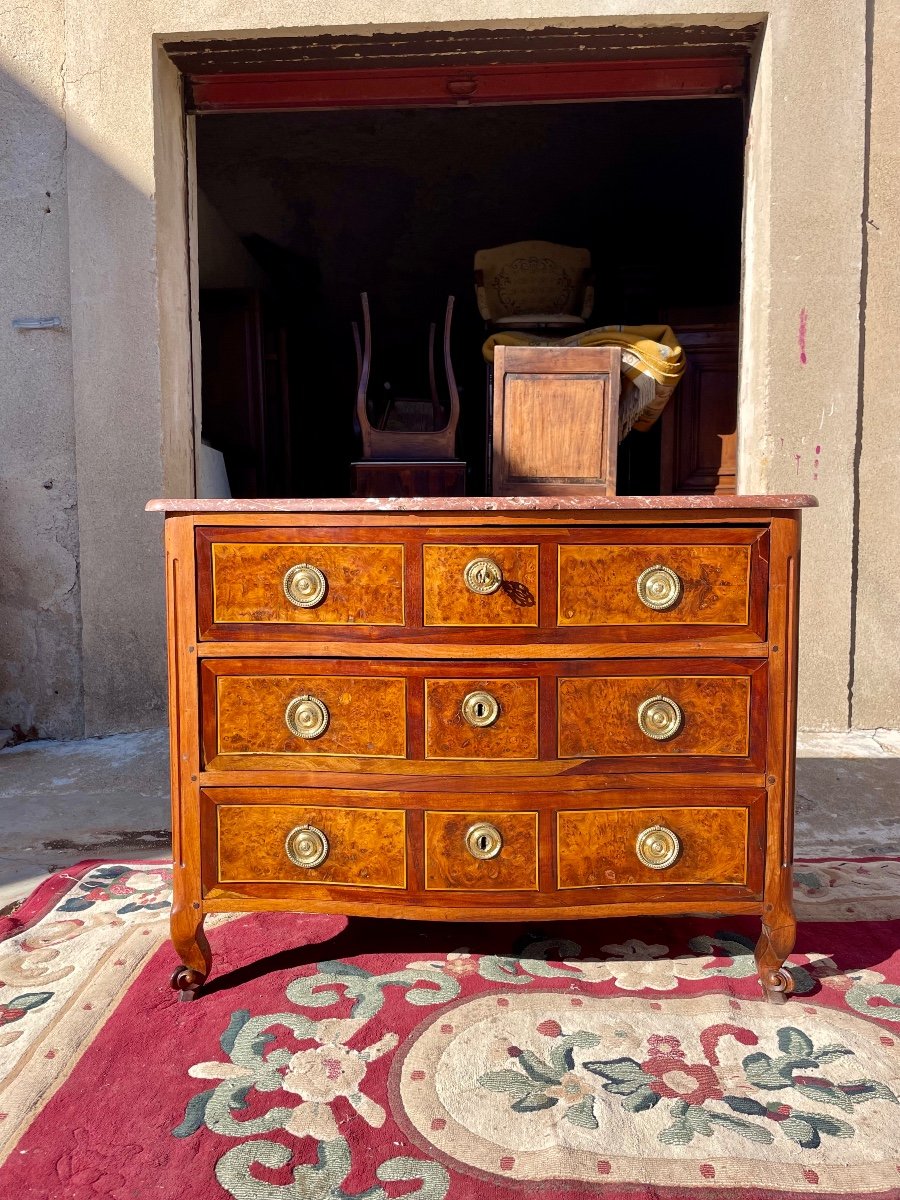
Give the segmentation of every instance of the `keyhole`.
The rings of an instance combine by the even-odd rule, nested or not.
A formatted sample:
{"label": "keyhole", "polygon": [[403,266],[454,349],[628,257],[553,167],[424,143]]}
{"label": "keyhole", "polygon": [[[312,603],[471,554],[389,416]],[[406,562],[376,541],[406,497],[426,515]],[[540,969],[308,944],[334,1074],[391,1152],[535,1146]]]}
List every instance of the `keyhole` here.
{"label": "keyhole", "polygon": [[489,841],[486,835],[483,834],[478,837],[478,845],[479,849],[483,852],[487,850],[489,846]]}
{"label": "keyhole", "polygon": [[484,717],[486,710],[484,703],[479,701],[475,706],[475,712],[477,717],[480,718]]}

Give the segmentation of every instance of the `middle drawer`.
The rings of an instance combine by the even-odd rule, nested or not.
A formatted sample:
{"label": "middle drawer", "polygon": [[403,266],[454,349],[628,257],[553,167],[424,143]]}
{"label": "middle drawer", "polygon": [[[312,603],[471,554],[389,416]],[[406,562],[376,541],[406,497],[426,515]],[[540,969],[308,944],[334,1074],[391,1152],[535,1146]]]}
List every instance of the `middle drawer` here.
{"label": "middle drawer", "polygon": [[764,766],[767,692],[765,663],[755,660],[659,660],[496,662],[373,661],[269,659],[206,659],[201,668],[203,758],[206,771],[313,771],[423,775],[452,773],[552,776],[622,770],[762,770]]}

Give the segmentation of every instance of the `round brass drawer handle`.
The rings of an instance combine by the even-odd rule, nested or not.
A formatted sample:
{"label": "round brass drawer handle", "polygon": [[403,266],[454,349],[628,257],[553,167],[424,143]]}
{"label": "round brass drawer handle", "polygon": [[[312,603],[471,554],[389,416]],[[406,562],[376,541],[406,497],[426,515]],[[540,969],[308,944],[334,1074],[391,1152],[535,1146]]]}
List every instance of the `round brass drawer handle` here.
{"label": "round brass drawer handle", "polygon": [[329,710],[323,701],[311,695],[300,695],[290,701],[285,710],[285,723],[294,736],[304,739],[313,739],[322,735],[327,729],[330,718]]}
{"label": "round brass drawer handle", "polygon": [[636,582],[638,598],[648,608],[655,611],[666,611],[675,607],[681,598],[683,591],[683,582],[675,571],[661,564],[655,564],[642,571]]}
{"label": "round brass drawer handle", "polygon": [[501,710],[498,700],[488,692],[483,690],[476,690],[466,695],[462,702],[461,709],[462,715],[466,722],[476,728],[488,727],[498,719]]}
{"label": "round brass drawer handle", "polygon": [[312,608],[321,603],[327,593],[327,580],[325,574],[318,568],[306,562],[290,567],[283,577],[283,587],[284,593],[289,602],[298,608]]}
{"label": "round brass drawer handle", "polygon": [[302,868],[310,869],[320,866],[328,856],[330,848],[327,837],[323,831],[313,825],[302,825],[293,828],[288,834],[285,841],[285,851],[292,864]]}
{"label": "round brass drawer handle", "polygon": [[480,557],[472,560],[465,567],[463,573],[464,580],[468,589],[475,594],[486,595],[495,593],[501,586],[503,579],[502,568],[493,560],[486,557]]}
{"label": "round brass drawer handle", "polygon": [[467,851],[475,858],[481,860],[492,859],[498,855],[503,845],[503,839],[499,830],[493,825],[487,822],[478,822],[470,827],[466,832],[464,841]]}
{"label": "round brass drawer handle", "polygon": [[639,727],[644,734],[655,741],[663,741],[673,738],[681,729],[684,722],[684,712],[675,700],[662,695],[656,695],[648,698],[641,702],[637,710],[637,719]]}
{"label": "round brass drawer handle", "polygon": [[677,835],[667,827],[656,825],[641,831],[638,835],[635,848],[638,857],[643,864],[651,868],[661,870],[672,866],[681,853],[681,842]]}

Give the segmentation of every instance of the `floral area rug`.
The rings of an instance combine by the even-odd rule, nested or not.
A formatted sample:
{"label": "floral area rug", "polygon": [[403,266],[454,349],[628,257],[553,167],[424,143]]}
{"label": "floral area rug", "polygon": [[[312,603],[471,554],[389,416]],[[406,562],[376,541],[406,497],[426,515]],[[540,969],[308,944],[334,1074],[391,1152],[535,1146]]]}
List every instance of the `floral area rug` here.
{"label": "floral area rug", "polygon": [[209,919],[216,972],[201,999],[182,1005],[168,986],[174,955],[166,941],[170,874],[165,864],[87,864],[49,879],[15,916],[0,921],[0,1184],[0,1197],[127,1200],[188,1195],[197,1200],[517,1200],[534,1195],[550,1200],[762,1200],[766,1197],[900,1197],[900,861],[802,862],[795,871],[800,931],[791,964],[797,994],[783,1007],[763,1002],[751,956],[758,923],[742,918],[603,921],[534,926],[440,924],[267,914]]}

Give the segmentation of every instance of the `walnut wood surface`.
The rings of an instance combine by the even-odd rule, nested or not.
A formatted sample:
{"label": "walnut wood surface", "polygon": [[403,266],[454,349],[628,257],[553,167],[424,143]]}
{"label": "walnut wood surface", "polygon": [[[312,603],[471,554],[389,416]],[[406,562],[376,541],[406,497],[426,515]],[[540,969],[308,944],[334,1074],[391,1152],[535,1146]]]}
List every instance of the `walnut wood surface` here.
{"label": "walnut wood surface", "polygon": [[[566,545],[559,549],[559,624],[564,626],[615,625],[663,626],[673,624],[745,625],[749,617],[749,585],[750,547],[721,545]],[[673,608],[657,612],[640,601],[636,581],[644,570],[658,564],[671,568],[681,579],[683,592]]]}
{"label": "walnut wood surface", "polygon": [[[538,888],[538,814],[534,812],[501,812],[491,811],[441,812],[425,811],[425,887],[429,890],[463,890],[472,892],[501,890],[530,891]],[[475,823],[487,821],[497,828],[504,840],[499,853],[492,859],[480,860],[472,856],[465,846],[465,834]]]}
{"label": "walnut wood surface", "polygon": [[492,489],[497,495],[506,496],[546,492],[560,494],[590,491],[612,495],[615,491],[621,356],[619,348],[497,346],[494,353]]}
{"label": "walnut wood surface", "polygon": [[[440,544],[423,546],[424,626],[504,626],[517,625],[536,626],[538,621],[538,550],[536,545]],[[501,587],[489,596],[470,592],[462,574],[468,562],[481,557],[492,559],[501,569],[503,576]]]}
{"label": "walnut wood surface", "polygon": [[[746,883],[748,867],[748,810],[743,807],[707,807],[698,808],[644,808],[610,809],[560,813],[557,818],[558,871],[559,887],[565,889],[641,884],[665,887],[675,884],[712,884],[729,885]],[[641,862],[636,850],[636,840],[642,831],[658,824],[675,833],[681,844],[681,854],[670,867],[656,869]]]}
{"label": "walnut wood surface", "polygon": [[[558,697],[559,757],[677,756],[691,755],[745,756],[749,753],[750,717],[749,713],[750,679],[712,675],[705,677],[654,676],[560,679]],[[654,741],[638,727],[637,710],[642,701],[660,694],[675,700],[685,714],[681,731],[667,741]]]}
{"label": "walnut wood surface", "polygon": [[[425,679],[425,755],[430,758],[498,760],[505,759],[532,760],[538,758],[538,679],[472,678],[464,679]],[[500,704],[500,713],[493,725],[473,728],[462,715],[462,701],[467,694],[479,690],[488,691]]]}
{"label": "walnut wood surface", "polygon": [[[216,878],[220,882],[284,882],[306,884],[334,884],[403,889],[406,885],[406,850],[405,813],[401,810],[295,805],[256,805],[224,804],[216,808],[218,853]],[[285,851],[285,841],[291,830],[300,825],[313,825],[324,833],[329,843],[328,856],[320,866],[309,869],[295,865]]]}
{"label": "walnut wood surface", "polygon": [[[402,625],[404,621],[404,554],[403,545],[343,545],[316,543],[261,544],[232,541],[212,543],[212,619],[217,623],[291,624],[302,625]],[[283,576],[292,566],[306,562],[319,568],[327,578],[327,592],[321,603],[311,608],[296,607],[284,596]]]}
{"label": "walnut wood surface", "polygon": [[[403,757],[406,752],[406,686],[403,678],[375,678],[285,673],[281,675],[223,675],[217,679],[218,753],[230,755],[290,754],[295,755],[348,755],[362,757]],[[295,696],[311,694],[328,706],[329,720],[325,733],[308,741],[294,735],[285,723],[285,708]]]}
{"label": "walnut wood surface", "polygon": [[[767,997],[782,1001],[792,986],[783,964],[794,937],[791,880],[800,509],[808,497],[522,499],[221,502],[162,502],[159,507],[185,512],[166,521],[174,878],[172,939],[185,966],[179,986],[194,992],[211,968],[202,926],[205,912],[267,909],[469,920],[506,920],[691,912],[758,913],[764,924],[755,955]],[[403,550],[406,596],[395,625],[277,622],[266,617],[212,622],[212,542],[320,550],[322,546]],[[749,554],[749,613],[746,623],[659,621],[649,610],[642,624],[570,625],[558,607],[557,562],[580,544],[598,550],[622,545],[635,554],[686,547],[700,560],[719,545],[730,555]],[[252,675],[266,681],[305,678],[313,695],[323,679],[381,684],[392,678],[403,687],[404,757],[309,752],[217,753],[216,692]],[[322,879],[316,888],[303,879],[218,880],[217,805],[263,812],[291,808],[332,820],[336,809],[385,814],[407,832],[386,839],[407,856],[406,881]],[[688,848],[668,872],[643,868],[648,877],[557,889],[557,814],[568,821],[576,809],[599,817],[614,811],[673,820],[676,811],[715,810],[726,823],[746,819],[746,874],[740,878],[711,844],[706,859],[716,877],[694,883],[671,872],[688,870]],[[425,758],[425,679],[449,684],[538,681],[538,759]],[[426,819],[451,814],[536,817],[537,877],[482,891],[459,885],[426,887]],[[492,623],[479,616],[426,626],[425,546],[502,553],[523,546],[533,576],[530,624]],[[683,704],[688,721],[674,742],[647,744],[636,723],[636,686],[649,684]],[[572,729],[591,753],[557,759],[557,705],[558,678],[593,700]],[[618,739],[597,754],[596,745],[617,723],[603,689],[628,696],[629,724],[643,745],[637,754]],[[702,811],[688,829],[693,838],[714,827],[709,812]],[[703,691],[705,678],[717,681],[692,720],[689,700]],[[700,717],[708,723],[700,745],[684,750]],[[238,838],[242,852],[252,853],[257,837]],[[624,835],[612,836],[611,851],[623,852]],[[275,821],[258,815],[270,838]]]}

